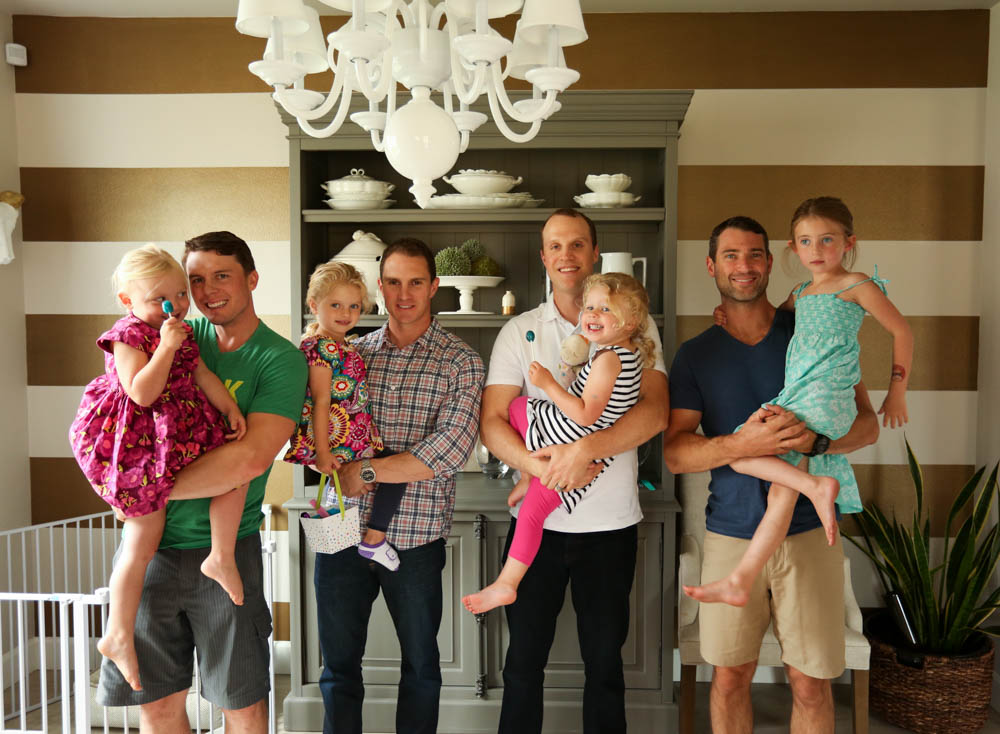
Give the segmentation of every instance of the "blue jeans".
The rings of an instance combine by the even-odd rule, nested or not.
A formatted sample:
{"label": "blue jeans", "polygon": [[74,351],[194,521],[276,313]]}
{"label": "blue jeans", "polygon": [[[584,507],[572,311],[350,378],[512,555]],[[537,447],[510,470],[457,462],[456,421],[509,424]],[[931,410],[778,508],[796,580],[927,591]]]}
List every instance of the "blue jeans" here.
{"label": "blue jeans", "polygon": [[396,731],[400,734],[433,734],[437,727],[441,681],[440,662],[437,637],[442,615],[442,573],[445,563],[445,540],[439,540],[399,552],[400,568],[396,573],[360,556],[353,547],[334,554],[317,554],[314,580],[317,600],[319,637],[324,665],[319,684],[325,707],[324,734],[362,734],[362,708],[364,689],[361,668],[372,605],[381,589],[394,624],[401,649],[401,670],[396,713]]}
{"label": "blue jeans", "polygon": [[[505,607],[509,630],[509,642],[503,670],[504,689],[499,726],[499,734],[538,734],[542,730],[544,670],[554,638],[557,617],[564,601],[566,586],[570,585],[585,676],[582,718],[584,734],[619,734],[626,731],[625,710],[625,689],[621,649],[628,635],[629,621],[629,596],[634,579],[637,549],[637,525],[618,530],[573,534],[544,530],[538,553],[520,584],[516,601]],[[517,520],[511,519],[504,556],[506,561]]]}

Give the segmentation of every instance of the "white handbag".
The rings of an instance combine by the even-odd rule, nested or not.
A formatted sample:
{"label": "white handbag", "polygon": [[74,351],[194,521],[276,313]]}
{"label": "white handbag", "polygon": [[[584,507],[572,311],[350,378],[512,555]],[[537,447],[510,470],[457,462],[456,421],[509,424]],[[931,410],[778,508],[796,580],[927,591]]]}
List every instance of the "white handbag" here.
{"label": "white handbag", "polygon": [[314,552],[332,554],[357,545],[361,542],[359,511],[355,505],[345,510],[344,502],[338,475],[335,471],[333,475],[337,506],[326,510],[324,492],[327,482],[327,475],[322,475],[315,504],[318,510],[324,508],[319,514],[329,513],[324,517],[311,517],[305,514],[299,519],[309,548]]}

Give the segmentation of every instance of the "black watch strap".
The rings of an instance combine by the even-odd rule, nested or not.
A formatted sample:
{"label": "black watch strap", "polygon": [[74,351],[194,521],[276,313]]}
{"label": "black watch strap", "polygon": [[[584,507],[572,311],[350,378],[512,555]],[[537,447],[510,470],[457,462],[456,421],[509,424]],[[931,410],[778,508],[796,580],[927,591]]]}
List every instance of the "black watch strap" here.
{"label": "black watch strap", "polygon": [[828,450],[830,443],[830,438],[822,434],[817,433],[811,450],[805,455],[809,457],[814,457],[823,454]]}

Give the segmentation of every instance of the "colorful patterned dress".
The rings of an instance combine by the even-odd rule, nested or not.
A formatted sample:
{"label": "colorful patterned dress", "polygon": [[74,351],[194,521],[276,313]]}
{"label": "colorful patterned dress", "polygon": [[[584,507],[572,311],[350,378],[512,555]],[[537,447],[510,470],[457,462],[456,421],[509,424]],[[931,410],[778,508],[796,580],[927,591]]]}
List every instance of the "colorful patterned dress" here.
{"label": "colorful patterned dress", "polygon": [[[309,366],[325,366],[332,370],[330,389],[329,443],[333,456],[342,458],[345,463],[362,458],[372,458],[383,449],[383,442],[368,410],[369,396],[363,359],[352,345],[323,337],[304,338],[299,348],[305,355]],[[312,420],[314,403],[311,392],[307,390],[301,417],[284,458],[288,462],[307,465],[315,465],[315,440]]]}
{"label": "colorful patterned dress", "polygon": [[[885,293],[886,280],[879,277],[876,268],[872,277],[834,293],[800,295],[811,281],[802,284],[795,292],[795,330],[786,354],[785,386],[772,404],[780,405],[806,422],[810,429],[834,439],[842,437],[849,431],[857,415],[854,387],[861,381],[860,349],[857,335],[866,312],[860,305],[837,297],[842,293],[871,280]],[[809,459],[808,471],[811,475],[835,477],[841,483],[837,503],[842,513],[854,513],[862,510],[858,487],[853,470],[846,456],[839,454],[823,454]],[[793,451],[779,457],[797,466],[803,455]]]}
{"label": "colorful patterned dress", "polygon": [[152,405],[143,408],[128,397],[119,380],[113,354],[115,342],[121,342],[151,357],[160,342],[160,332],[129,313],[98,339],[97,344],[105,353],[105,374],[94,379],[86,388],[69,436],[75,458],[94,489],[111,506],[121,509],[128,518],[147,515],[164,507],[172,490],[176,473],[204,453],[224,443],[227,430],[221,415],[208,401],[194,379],[200,352],[188,326],[188,336],[175,353],[164,391]]}

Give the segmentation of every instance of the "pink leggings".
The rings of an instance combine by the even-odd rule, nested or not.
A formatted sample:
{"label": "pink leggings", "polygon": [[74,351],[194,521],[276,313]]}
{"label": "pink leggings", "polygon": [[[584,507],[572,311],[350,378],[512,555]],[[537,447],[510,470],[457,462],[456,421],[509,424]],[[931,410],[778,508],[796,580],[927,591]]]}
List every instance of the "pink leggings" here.
{"label": "pink leggings", "polygon": [[[518,512],[514,535],[508,556],[528,565],[532,563],[541,543],[544,521],[562,502],[558,493],[544,486],[537,477],[532,477],[526,496],[522,501]],[[527,411],[528,397],[521,396],[512,401],[509,407],[510,424],[521,434],[522,438],[526,436],[528,426]]]}

